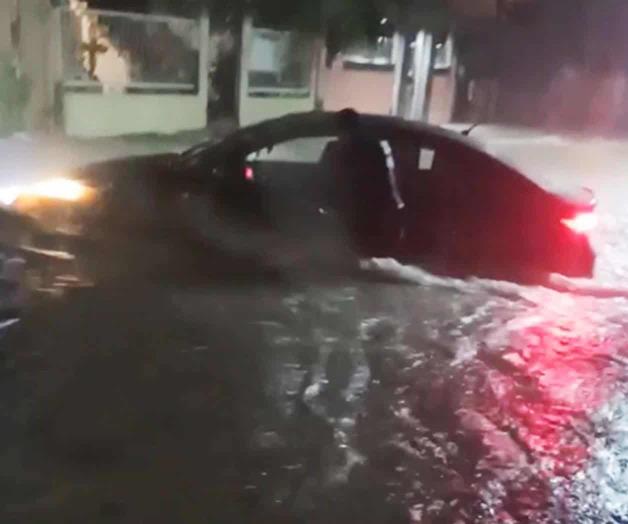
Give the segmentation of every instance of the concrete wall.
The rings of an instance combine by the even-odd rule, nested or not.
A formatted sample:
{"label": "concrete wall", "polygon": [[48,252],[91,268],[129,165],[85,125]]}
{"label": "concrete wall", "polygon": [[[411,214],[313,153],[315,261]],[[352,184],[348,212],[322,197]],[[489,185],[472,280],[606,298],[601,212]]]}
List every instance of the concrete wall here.
{"label": "concrete wall", "polygon": [[[3,134],[26,130],[31,131],[38,128],[39,122],[34,123],[34,100],[43,105],[47,102],[40,97],[47,86],[47,65],[45,61],[47,47],[46,16],[50,10],[48,3],[43,0],[2,0],[0,4],[0,59],[4,70],[0,73],[2,84],[0,119],[0,128]],[[11,73],[4,69],[10,64],[16,68],[11,67]],[[13,29],[17,30],[12,34]]]}
{"label": "concrete wall", "polygon": [[393,70],[362,70],[345,68],[341,59],[336,59],[330,69],[322,63],[320,77],[320,95],[323,101],[324,110],[336,111],[346,108],[353,108],[362,113],[379,114],[391,114],[392,110],[395,76]]}
{"label": "concrete wall", "polygon": [[11,34],[11,22],[13,19],[15,11],[15,5],[14,1],[8,0],[2,0],[0,3],[0,55],[12,51]]}
{"label": "concrete wall", "polygon": [[58,75],[55,70],[56,64],[50,52],[55,27],[52,9],[48,0],[20,0],[20,29],[21,37],[19,43],[20,68],[31,82],[30,100],[26,109],[25,118],[26,129],[30,131],[37,130],[49,130],[53,124],[54,92],[52,85]]}
{"label": "concrete wall", "polygon": [[105,137],[122,135],[154,133],[159,134],[172,134],[178,132],[205,128],[207,124],[209,33],[209,21],[207,16],[202,16],[200,32],[201,37],[199,59],[199,82],[198,93],[176,94],[167,92],[159,93],[98,92],[80,91],[65,88],[62,97],[62,124],[66,134],[78,137]]}
{"label": "concrete wall", "polygon": [[[74,92],[68,90],[62,94],[62,107],[61,124],[66,133],[73,136],[92,137],[140,133],[167,133],[204,128],[207,123],[209,20],[204,16],[201,20],[201,32],[199,89],[197,94],[145,94]],[[31,94],[25,114],[26,131],[48,131],[54,126],[55,90],[62,80],[60,41],[60,11],[52,8],[49,0],[19,0],[20,35],[18,49],[12,49],[10,23],[14,17],[15,5],[13,0],[0,0],[0,53],[15,53],[19,60],[19,68],[31,81]]]}
{"label": "concrete wall", "polygon": [[71,136],[88,137],[114,136],[128,134],[155,133],[171,134],[179,131],[199,129],[206,126],[206,108],[205,97],[190,95],[162,94],[91,93],[69,92],[64,95],[64,125],[66,133]]}

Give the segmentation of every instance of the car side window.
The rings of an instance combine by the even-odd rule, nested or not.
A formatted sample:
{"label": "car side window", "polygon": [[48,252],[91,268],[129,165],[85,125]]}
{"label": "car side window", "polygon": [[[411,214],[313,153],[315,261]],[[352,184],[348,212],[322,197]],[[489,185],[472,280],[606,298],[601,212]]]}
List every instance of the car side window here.
{"label": "car side window", "polygon": [[293,139],[249,151],[244,157],[242,180],[250,187],[257,191],[264,206],[265,211],[277,228],[290,228],[298,221],[298,217],[309,217],[317,214],[320,209],[324,208],[328,198],[328,183],[321,166],[321,160],[329,142],[336,140],[335,136],[324,136]]}
{"label": "car side window", "polygon": [[267,191],[270,198],[274,199],[281,192],[286,198],[290,188],[297,191],[296,196],[302,191],[308,189],[314,190],[321,181],[319,164],[329,142],[335,140],[335,137],[309,137],[289,140],[251,151],[246,154],[243,169],[243,176],[247,181],[256,183]]}
{"label": "car side window", "polygon": [[310,137],[306,138],[301,138],[284,141],[273,145],[249,152],[246,157],[247,162],[297,162],[301,163],[314,164],[318,163],[328,142],[336,138],[334,137]]}

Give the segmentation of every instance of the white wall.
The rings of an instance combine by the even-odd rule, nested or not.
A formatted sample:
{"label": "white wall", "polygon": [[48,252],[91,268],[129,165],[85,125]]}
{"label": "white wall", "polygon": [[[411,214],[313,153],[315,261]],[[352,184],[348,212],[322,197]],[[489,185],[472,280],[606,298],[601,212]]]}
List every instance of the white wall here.
{"label": "white wall", "polygon": [[119,135],[152,133],[161,134],[172,134],[178,132],[205,128],[207,124],[209,31],[209,18],[205,15],[201,17],[199,65],[199,86],[198,93],[184,94],[164,93],[153,94],[117,92],[91,92],[66,90],[63,95],[63,125],[67,135],[79,137],[106,137]]}
{"label": "white wall", "polygon": [[98,137],[145,133],[158,133],[169,134],[187,130],[200,129],[206,127],[206,97],[191,95],[161,94],[91,93],[69,92],[64,94],[64,125],[66,133],[71,136],[84,137]]}
{"label": "white wall", "polygon": [[25,116],[26,129],[30,131],[46,131],[52,129],[54,113],[54,83],[58,78],[56,61],[51,52],[56,44],[53,39],[59,36],[53,33],[57,27],[54,12],[47,0],[21,0],[19,4],[20,8],[20,26],[19,57],[21,71],[31,80],[31,93]]}
{"label": "white wall", "polygon": [[15,11],[13,2],[5,0],[0,0],[0,54],[12,52],[11,34],[10,27]]}

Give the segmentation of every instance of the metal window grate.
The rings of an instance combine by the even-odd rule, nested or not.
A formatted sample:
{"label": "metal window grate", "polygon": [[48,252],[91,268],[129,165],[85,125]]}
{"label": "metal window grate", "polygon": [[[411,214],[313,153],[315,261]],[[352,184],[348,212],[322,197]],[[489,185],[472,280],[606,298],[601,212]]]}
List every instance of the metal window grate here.
{"label": "metal window grate", "polygon": [[195,91],[199,83],[200,21],[191,19],[96,10],[73,11],[65,8],[61,14],[63,76],[65,87],[75,89],[113,86],[119,89],[182,91]]}

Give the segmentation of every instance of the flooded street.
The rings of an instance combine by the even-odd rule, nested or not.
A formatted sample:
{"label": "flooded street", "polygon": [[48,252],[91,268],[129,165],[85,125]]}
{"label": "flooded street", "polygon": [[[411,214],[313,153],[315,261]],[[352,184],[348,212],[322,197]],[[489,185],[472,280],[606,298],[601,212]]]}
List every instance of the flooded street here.
{"label": "flooded street", "polygon": [[0,524],[628,524],[628,0],[294,0],[286,4],[272,0],[0,0]]}
{"label": "flooded street", "polygon": [[[576,293],[479,280],[466,282],[441,278],[388,261],[378,261],[380,270],[405,278],[403,284],[353,280],[330,282],[289,281],[196,286],[149,282],[130,287],[85,290],[60,301],[51,300],[30,312],[19,327],[8,335],[5,367],[1,381],[0,513],[2,522],[120,522],[453,523],[592,523],[628,522],[628,276],[628,217],[618,194],[628,194],[614,173],[623,163],[621,155],[590,146],[577,153],[552,149],[556,164],[547,156],[539,165],[568,171],[550,173],[553,181],[564,175],[588,183],[598,194],[602,224],[594,242],[600,255],[595,283],[574,283]],[[530,159],[529,149],[510,143],[500,146],[512,160]]]}

